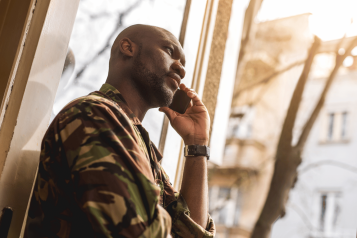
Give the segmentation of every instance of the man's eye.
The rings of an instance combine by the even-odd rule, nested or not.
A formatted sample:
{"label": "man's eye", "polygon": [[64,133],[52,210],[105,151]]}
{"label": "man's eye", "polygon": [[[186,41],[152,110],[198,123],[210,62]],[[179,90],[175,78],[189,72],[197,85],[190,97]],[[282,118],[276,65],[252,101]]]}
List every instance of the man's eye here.
{"label": "man's eye", "polygon": [[173,55],[173,50],[171,48],[167,47],[166,48],[167,50],[170,55]]}

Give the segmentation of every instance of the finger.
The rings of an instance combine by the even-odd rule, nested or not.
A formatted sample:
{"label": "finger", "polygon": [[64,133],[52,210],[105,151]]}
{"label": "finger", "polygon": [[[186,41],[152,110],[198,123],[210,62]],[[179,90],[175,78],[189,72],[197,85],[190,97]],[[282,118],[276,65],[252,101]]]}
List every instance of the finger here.
{"label": "finger", "polygon": [[[198,96],[196,92],[192,89],[188,88],[183,84],[181,84],[180,87],[181,90],[187,93],[187,94],[192,100],[188,108],[189,108],[194,105],[200,106],[204,105]],[[193,100],[193,104],[192,102]]]}
{"label": "finger", "polygon": [[181,90],[187,93],[187,92],[192,91],[194,90],[187,87],[183,84],[181,84],[180,87]]}
{"label": "finger", "polygon": [[164,112],[169,119],[170,121],[174,120],[177,115],[173,110],[167,107],[161,107],[160,106],[159,111]]}
{"label": "finger", "polygon": [[204,106],[204,105],[196,92],[192,91],[190,91],[187,93],[188,97],[190,97],[192,99],[193,105],[198,106]]}
{"label": "finger", "polygon": [[191,99],[190,102],[187,107],[185,111],[185,115],[187,111],[191,109],[190,108],[194,105],[193,104]]}
{"label": "finger", "polygon": [[191,100],[186,110],[192,107],[193,105],[192,100]]}
{"label": "finger", "polygon": [[185,88],[187,88],[185,84],[181,83],[179,86],[179,87],[181,90],[185,90]]}

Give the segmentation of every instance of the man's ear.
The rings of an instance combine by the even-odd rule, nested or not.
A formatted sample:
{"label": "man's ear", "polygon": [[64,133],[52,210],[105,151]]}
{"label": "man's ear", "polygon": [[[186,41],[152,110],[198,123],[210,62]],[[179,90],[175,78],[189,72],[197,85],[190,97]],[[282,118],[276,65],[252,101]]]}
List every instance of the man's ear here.
{"label": "man's ear", "polygon": [[120,42],[119,48],[121,53],[125,56],[129,57],[133,57],[135,53],[137,46],[134,42],[129,39],[130,38],[124,37]]}

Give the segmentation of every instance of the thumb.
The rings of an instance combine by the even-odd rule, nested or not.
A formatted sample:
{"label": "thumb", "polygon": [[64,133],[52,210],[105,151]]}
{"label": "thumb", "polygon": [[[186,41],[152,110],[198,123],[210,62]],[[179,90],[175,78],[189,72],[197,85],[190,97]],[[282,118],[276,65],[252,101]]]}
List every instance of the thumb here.
{"label": "thumb", "polygon": [[177,116],[175,112],[171,109],[167,107],[161,107],[160,106],[159,111],[164,112],[170,121],[170,122]]}

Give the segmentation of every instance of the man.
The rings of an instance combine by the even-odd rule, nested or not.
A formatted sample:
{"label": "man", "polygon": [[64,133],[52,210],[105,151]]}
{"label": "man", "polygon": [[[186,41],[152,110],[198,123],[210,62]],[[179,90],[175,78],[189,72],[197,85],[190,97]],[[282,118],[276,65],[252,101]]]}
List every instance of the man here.
{"label": "man", "polygon": [[[157,107],[167,115],[173,128],[179,133],[186,145],[208,146],[209,118],[207,110],[195,92],[179,82],[185,75],[185,57],[180,43],[170,32],[157,27],[142,25],[135,25],[126,29],[119,34],[112,47],[107,81],[100,90],[73,101],[63,108],[50,125],[43,139],[39,170],[29,210],[25,237],[169,237],[171,232],[172,237],[213,237],[215,232],[214,225],[208,214],[207,160],[205,156],[196,154],[186,160],[180,194],[174,190],[159,162],[163,158],[140,123],[149,109]],[[193,100],[185,114],[177,113],[168,108],[175,92],[179,86]]]}

